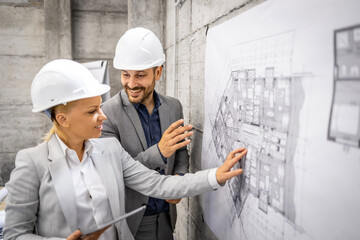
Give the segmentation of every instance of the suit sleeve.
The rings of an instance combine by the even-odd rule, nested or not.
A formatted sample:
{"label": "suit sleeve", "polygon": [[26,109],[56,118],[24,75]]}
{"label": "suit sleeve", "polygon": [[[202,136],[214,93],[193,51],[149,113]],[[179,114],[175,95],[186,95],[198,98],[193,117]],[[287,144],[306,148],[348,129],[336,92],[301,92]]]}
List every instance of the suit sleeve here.
{"label": "suit sleeve", "polygon": [[[24,239],[25,240],[43,240],[43,237],[33,234],[39,205],[39,194],[40,180],[37,174],[36,168],[30,158],[25,151],[20,151],[17,155],[15,162],[15,169],[12,171],[10,180],[6,185],[8,192],[6,203],[6,217],[4,229],[4,239],[9,240],[17,239],[18,240]],[[62,238],[45,238],[48,239],[64,239]]]}
{"label": "suit sleeve", "polygon": [[[188,173],[189,165],[189,157],[186,145],[185,147],[182,148],[177,150],[175,153],[175,160],[174,165],[173,174],[179,174],[179,173],[183,174]],[[183,119],[183,109],[181,104],[178,100],[179,108],[179,115],[178,119]]]}
{"label": "suit sleeve", "polygon": [[144,151],[139,153],[138,155],[133,158],[138,161],[142,164],[148,168],[156,170],[164,169],[166,168],[166,164],[163,160],[159,151],[156,144],[152,146]]}
{"label": "suit sleeve", "polygon": [[[121,139],[119,129],[119,120],[114,113],[116,104],[113,103],[109,104],[104,104],[102,108],[104,112],[109,118],[103,122],[103,127],[101,137],[102,138],[115,137],[121,144]],[[163,160],[159,151],[156,145],[154,145],[144,151],[139,152],[134,158],[136,160],[140,162],[147,167],[151,169],[166,169],[166,164]]]}
{"label": "suit sleeve", "polygon": [[161,175],[157,172],[149,169],[137,161],[134,160],[121,146],[117,141],[118,156],[120,156],[120,161],[116,161],[117,164],[122,164],[124,180],[125,185],[143,194],[144,195],[162,199],[175,199],[185,197],[190,197],[213,190],[208,181],[208,176],[209,170],[199,171],[194,174],[186,174],[183,176],[171,176]]}

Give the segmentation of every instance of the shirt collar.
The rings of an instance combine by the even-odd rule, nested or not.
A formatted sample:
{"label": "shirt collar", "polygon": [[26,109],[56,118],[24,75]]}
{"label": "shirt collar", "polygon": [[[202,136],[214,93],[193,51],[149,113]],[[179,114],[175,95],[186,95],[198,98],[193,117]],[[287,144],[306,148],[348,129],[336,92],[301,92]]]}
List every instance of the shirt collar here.
{"label": "shirt collar", "polygon": [[[64,156],[67,156],[67,153],[68,149],[71,150],[59,137],[55,132],[55,134],[56,138],[60,145],[63,153],[64,153]],[[91,141],[90,140],[86,140],[85,142],[85,146],[84,153],[87,153],[87,156],[90,156],[93,150],[93,145]]]}
{"label": "shirt collar", "polygon": [[[161,104],[160,98],[156,91],[154,89],[153,93],[153,97],[155,102],[155,106],[154,109],[157,109]],[[145,106],[144,104],[140,103],[133,103],[134,106],[137,111],[139,111],[140,104],[141,105]]]}

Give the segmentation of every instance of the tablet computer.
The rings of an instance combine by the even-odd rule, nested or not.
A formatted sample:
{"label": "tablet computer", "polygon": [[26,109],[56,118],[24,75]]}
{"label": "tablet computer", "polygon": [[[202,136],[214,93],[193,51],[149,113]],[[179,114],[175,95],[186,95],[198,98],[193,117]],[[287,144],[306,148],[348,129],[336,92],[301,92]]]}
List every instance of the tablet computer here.
{"label": "tablet computer", "polygon": [[118,217],[113,220],[99,226],[97,227],[99,228],[90,230],[92,229],[86,231],[82,231],[83,236],[80,238],[84,238],[85,236],[98,231],[107,227],[122,220],[139,212],[140,212],[146,208],[146,205],[144,205],[128,213],[125,213],[125,214]]}

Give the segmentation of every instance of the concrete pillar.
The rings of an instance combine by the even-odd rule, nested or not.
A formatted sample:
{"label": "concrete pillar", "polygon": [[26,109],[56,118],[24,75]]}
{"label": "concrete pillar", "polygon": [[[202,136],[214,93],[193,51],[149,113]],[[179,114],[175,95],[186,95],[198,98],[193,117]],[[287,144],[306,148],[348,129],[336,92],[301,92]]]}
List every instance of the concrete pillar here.
{"label": "concrete pillar", "polygon": [[[164,9],[165,5],[164,0],[150,0],[152,1],[144,0],[128,0],[128,28],[143,27],[149,29],[155,33],[155,34],[160,40],[164,47],[164,31],[163,33],[164,27]],[[166,84],[165,77],[165,73],[166,69],[164,69],[161,80],[157,83],[156,88],[157,91],[165,95]]]}
{"label": "concrete pillar", "polygon": [[41,137],[47,129],[45,125],[49,120],[39,114],[31,113],[31,106],[30,90],[33,77],[34,77],[44,63],[44,38],[45,34],[44,27],[44,12],[42,0],[0,0],[0,84],[1,82],[0,92],[0,186],[3,186],[9,179],[10,174],[14,166],[15,157],[17,152],[22,149],[37,145]]}
{"label": "concrete pillar", "polygon": [[45,22],[45,57],[46,61],[48,61],[59,58],[63,58],[72,59],[72,49],[71,26],[71,0],[44,0]]}
{"label": "concrete pillar", "polygon": [[128,0],[128,27],[131,28],[137,27],[139,26],[147,28],[153,31],[159,38],[163,43],[163,25],[164,5],[163,0],[154,0],[150,1],[146,0]]}

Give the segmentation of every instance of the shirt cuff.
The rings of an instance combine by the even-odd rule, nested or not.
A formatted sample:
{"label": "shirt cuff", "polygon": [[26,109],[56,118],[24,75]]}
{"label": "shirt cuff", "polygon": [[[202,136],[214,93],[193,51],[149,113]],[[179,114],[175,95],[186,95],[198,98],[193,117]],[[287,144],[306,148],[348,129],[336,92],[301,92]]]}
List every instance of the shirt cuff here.
{"label": "shirt cuff", "polygon": [[209,170],[208,177],[208,181],[211,187],[215,190],[221,187],[221,184],[220,186],[216,179],[216,174],[217,168],[213,168]]}
{"label": "shirt cuff", "polygon": [[163,160],[166,165],[167,163],[167,158],[164,157],[161,152],[157,143],[157,148],[162,158],[162,160]]}

